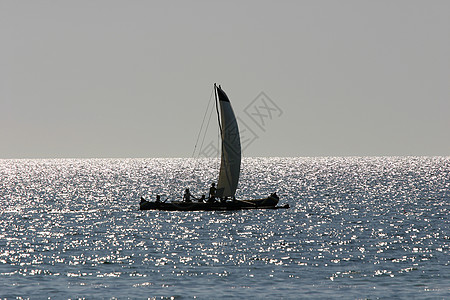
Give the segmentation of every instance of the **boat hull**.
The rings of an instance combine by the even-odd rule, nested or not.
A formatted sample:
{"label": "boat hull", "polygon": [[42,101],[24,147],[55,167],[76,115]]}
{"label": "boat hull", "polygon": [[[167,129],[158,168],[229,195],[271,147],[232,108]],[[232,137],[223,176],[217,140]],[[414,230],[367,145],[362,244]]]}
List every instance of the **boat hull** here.
{"label": "boat hull", "polygon": [[168,203],[162,202],[152,202],[143,200],[140,204],[140,210],[154,210],[177,211],[225,211],[249,209],[269,209],[288,208],[288,206],[278,207],[279,197],[268,196],[270,197],[260,199],[244,200],[239,200],[223,202],[206,203],[202,202],[172,202]]}

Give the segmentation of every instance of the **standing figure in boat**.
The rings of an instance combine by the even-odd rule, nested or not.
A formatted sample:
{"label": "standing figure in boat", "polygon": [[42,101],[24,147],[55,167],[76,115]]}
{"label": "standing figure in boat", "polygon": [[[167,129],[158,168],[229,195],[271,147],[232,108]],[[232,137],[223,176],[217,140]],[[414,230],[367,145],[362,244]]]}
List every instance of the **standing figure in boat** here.
{"label": "standing figure in boat", "polygon": [[216,192],[215,183],[212,183],[210,188],[209,191],[209,197],[208,202],[215,202],[215,198]]}

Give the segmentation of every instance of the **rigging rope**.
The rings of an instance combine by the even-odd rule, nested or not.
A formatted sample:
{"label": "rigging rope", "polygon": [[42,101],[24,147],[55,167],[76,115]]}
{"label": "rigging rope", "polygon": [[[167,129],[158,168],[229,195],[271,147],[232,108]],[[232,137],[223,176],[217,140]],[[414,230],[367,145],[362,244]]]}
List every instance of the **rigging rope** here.
{"label": "rigging rope", "polygon": [[206,137],[210,122],[211,118],[213,114],[213,109],[211,109],[208,120],[204,134],[202,140],[201,144],[200,149],[203,149],[204,142]]}
{"label": "rigging rope", "polygon": [[[199,160],[197,159],[200,155],[203,148],[203,146],[208,130],[212,114],[215,106],[211,105],[214,91],[214,87],[211,92],[207,107],[205,111],[200,130],[199,130],[197,138],[192,155],[192,159],[194,159],[192,166],[190,173],[187,177],[191,183],[197,183],[200,177],[196,171],[198,171]],[[196,153],[202,132],[203,132],[203,136],[201,140],[201,144],[197,154]],[[206,117],[209,113],[209,116],[205,126]]]}
{"label": "rigging rope", "polygon": [[[205,119],[211,103],[211,99],[214,91],[214,88],[212,91],[209,99],[207,108],[206,108],[204,116],[202,122],[200,130],[198,134],[197,138],[192,155],[193,159],[197,146],[200,136],[200,135],[202,131]],[[208,123],[209,125],[209,122]]]}

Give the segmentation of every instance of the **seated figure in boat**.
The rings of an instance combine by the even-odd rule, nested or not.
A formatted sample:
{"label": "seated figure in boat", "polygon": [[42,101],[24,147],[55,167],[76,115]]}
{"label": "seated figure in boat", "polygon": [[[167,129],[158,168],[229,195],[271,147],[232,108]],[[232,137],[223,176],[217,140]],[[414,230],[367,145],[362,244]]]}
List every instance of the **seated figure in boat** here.
{"label": "seated figure in boat", "polygon": [[195,199],[195,200],[199,201],[201,200],[195,197],[190,193],[189,189],[188,187],[185,191],[184,195],[183,196],[183,201],[186,202],[192,202],[191,198]]}
{"label": "seated figure in boat", "polygon": [[212,183],[210,188],[209,191],[209,197],[208,202],[215,202],[216,194],[216,192],[215,183]]}
{"label": "seated figure in boat", "polygon": [[156,203],[160,203],[161,202],[160,199],[160,195],[156,195]]}
{"label": "seated figure in boat", "polygon": [[186,202],[192,202],[191,197],[191,195],[189,190],[188,187],[185,191],[185,192],[183,196],[183,201]]}
{"label": "seated figure in boat", "polygon": [[198,199],[198,202],[201,203],[205,202],[206,199],[205,195],[202,195],[200,199]]}

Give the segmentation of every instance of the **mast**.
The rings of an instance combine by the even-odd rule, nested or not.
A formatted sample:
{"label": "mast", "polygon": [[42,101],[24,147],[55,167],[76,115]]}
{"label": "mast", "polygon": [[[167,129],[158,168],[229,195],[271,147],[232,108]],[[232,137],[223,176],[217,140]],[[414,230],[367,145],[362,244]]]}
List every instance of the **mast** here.
{"label": "mast", "polygon": [[215,97],[216,109],[218,121],[218,125],[220,130],[221,136],[222,134],[222,128],[220,120],[219,107],[218,109],[219,104],[218,106],[218,102],[217,87],[215,82],[214,84],[214,89]]}

